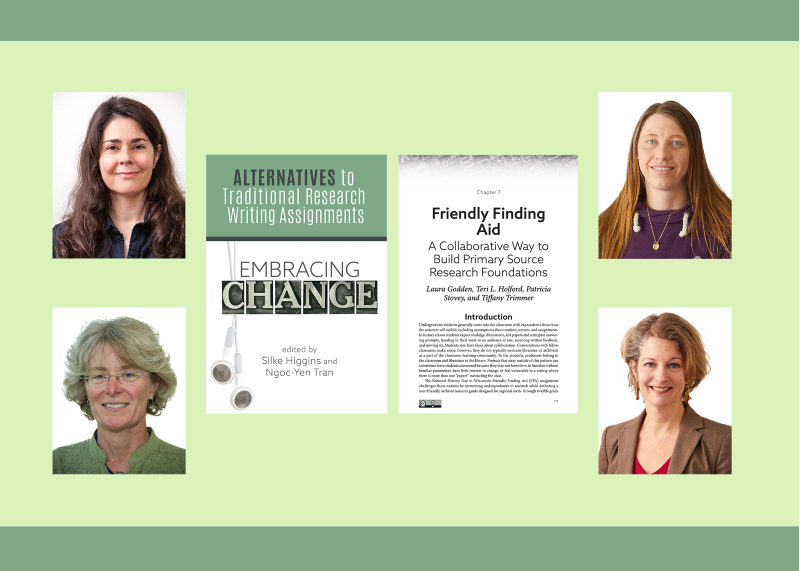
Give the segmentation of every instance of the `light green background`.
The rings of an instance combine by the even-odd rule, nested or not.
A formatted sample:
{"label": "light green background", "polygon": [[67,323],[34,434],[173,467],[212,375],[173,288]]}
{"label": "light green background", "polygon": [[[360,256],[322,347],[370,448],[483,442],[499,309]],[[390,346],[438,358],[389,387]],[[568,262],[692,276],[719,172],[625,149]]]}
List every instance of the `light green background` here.
{"label": "light green background", "polygon": [[[34,374],[8,373],[6,410],[0,421],[5,438],[0,525],[237,525],[369,525],[798,526],[798,145],[798,60],[797,43],[479,43],[112,44],[97,42],[68,44],[0,44],[4,88],[0,92],[2,181],[7,206],[2,231],[6,309],[2,338],[5,356]],[[229,416],[205,414],[205,298],[205,156],[209,154],[387,154],[389,282],[384,290],[389,319],[388,414],[371,416]],[[398,289],[397,154],[424,153],[576,154],[580,155],[579,210],[574,221],[579,237],[579,413],[571,415],[398,415],[397,325],[403,299]],[[735,258],[728,263],[596,261],[597,93],[601,91],[729,91],[733,92]],[[597,310],[600,306],[733,307],[734,475],[726,477],[676,476],[649,487],[627,477],[597,477]],[[108,306],[187,307],[187,475],[117,479],[51,475],[51,383],[36,379],[50,371],[51,307]],[[187,260],[51,260],[51,119],[52,91],[187,91]]]}

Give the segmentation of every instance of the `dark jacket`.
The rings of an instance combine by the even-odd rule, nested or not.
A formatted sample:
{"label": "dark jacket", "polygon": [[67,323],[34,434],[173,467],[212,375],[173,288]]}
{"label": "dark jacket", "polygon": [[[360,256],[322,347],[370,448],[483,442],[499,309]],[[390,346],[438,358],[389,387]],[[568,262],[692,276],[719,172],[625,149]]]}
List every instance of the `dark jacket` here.
{"label": "dark jacket", "polygon": [[[685,412],[671,458],[667,474],[731,474],[731,426],[721,424],[699,416],[690,406],[686,405]],[[599,456],[599,474],[634,474],[634,462],[640,427],[646,415],[646,409],[636,418],[620,424],[607,427],[603,433]]]}
{"label": "dark jacket", "polygon": [[[129,245],[127,258],[157,258],[152,249],[151,229],[146,220],[135,225],[132,231]],[[95,254],[94,258],[125,258],[124,245],[124,238],[122,234],[117,228],[109,215],[106,226],[106,236],[104,240],[99,246]],[[53,228],[53,258],[56,258],[55,247],[57,239],[63,231],[62,222]]]}

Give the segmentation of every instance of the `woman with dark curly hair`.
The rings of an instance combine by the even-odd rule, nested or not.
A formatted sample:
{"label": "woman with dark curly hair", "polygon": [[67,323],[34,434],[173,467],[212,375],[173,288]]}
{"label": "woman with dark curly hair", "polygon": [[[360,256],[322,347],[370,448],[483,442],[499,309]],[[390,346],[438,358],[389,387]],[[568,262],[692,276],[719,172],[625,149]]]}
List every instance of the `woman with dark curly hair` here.
{"label": "woman with dark curly hair", "polygon": [[648,316],[624,335],[621,346],[621,355],[629,369],[628,384],[638,400],[642,395],[645,409],[637,418],[604,429],[599,456],[599,474],[731,474],[731,427],[699,416],[689,405],[690,393],[698,387],[710,370],[702,338],[697,330],[683,318],[672,313]]}
{"label": "woman with dark curly hair", "polygon": [[111,97],[97,108],[90,121],[80,155],[77,181],[71,193],[64,220],[53,228],[53,258],[183,258],[185,254],[185,206],[184,195],[177,182],[166,136],[156,115],[143,103],[124,97]]}
{"label": "woman with dark curly hair", "polygon": [[675,101],[651,104],[643,113],[634,130],[630,143],[625,183],[618,197],[599,217],[599,257],[603,259],[632,258],[664,259],[669,258],[731,258],[732,202],[715,181],[707,165],[699,125],[687,109]]}
{"label": "woman with dark curly hair", "polygon": [[146,415],[159,416],[175,393],[177,380],[169,359],[160,344],[157,332],[149,325],[127,316],[109,320],[94,320],[84,327],[67,354],[63,390],[67,399],[79,405],[86,418],[97,423],[97,429],[88,440],[53,450],[53,473],[145,474],[150,473],[185,473],[185,451],[159,439],[151,428],[147,427]]}

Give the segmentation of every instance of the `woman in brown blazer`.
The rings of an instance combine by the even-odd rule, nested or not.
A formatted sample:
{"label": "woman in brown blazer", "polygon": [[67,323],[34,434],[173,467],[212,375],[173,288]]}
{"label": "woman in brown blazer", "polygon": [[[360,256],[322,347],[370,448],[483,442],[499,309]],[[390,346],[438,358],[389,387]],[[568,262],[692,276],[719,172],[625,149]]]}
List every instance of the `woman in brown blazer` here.
{"label": "woman in brown blazer", "polygon": [[670,313],[648,316],[624,335],[620,352],[629,368],[629,385],[638,399],[642,395],[646,409],[636,418],[604,429],[599,456],[599,474],[731,474],[731,427],[700,417],[688,404],[690,395],[710,371],[700,332],[680,316]]}

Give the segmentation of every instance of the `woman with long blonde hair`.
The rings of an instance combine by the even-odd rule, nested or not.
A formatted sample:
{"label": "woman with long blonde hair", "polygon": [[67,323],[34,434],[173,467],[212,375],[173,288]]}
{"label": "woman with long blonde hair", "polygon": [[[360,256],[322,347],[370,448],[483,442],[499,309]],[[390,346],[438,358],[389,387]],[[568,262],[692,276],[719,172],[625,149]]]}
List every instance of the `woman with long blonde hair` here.
{"label": "woman with long blonde hair", "polygon": [[618,197],[599,217],[599,258],[731,258],[732,202],[716,182],[707,166],[699,125],[689,111],[675,101],[652,104],[640,118],[631,138],[625,184]]}

